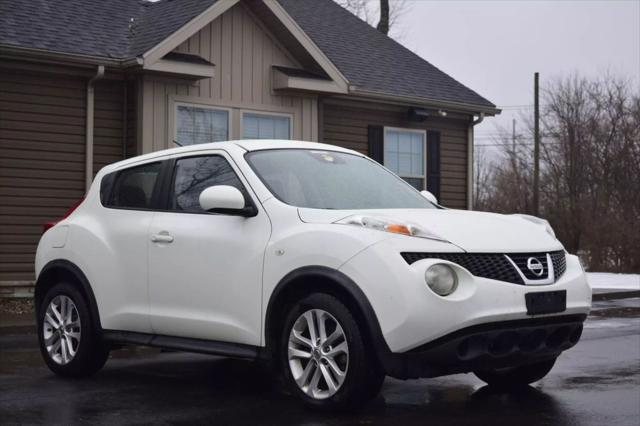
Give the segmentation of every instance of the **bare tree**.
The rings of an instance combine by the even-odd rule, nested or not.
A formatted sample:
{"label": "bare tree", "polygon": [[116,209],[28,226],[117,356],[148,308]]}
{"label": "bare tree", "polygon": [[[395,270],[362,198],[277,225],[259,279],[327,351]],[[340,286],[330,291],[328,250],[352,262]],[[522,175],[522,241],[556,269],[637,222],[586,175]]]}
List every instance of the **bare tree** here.
{"label": "bare tree", "polygon": [[[550,221],[559,238],[570,252],[579,252],[592,270],[640,273],[640,206],[640,93],[634,92],[628,81],[608,74],[594,80],[572,75],[565,78],[555,80],[543,87],[542,94],[541,186],[540,205],[541,215]],[[487,187],[491,192],[485,196],[490,209],[507,213],[528,211],[531,195],[531,127],[529,118],[529,134],[521,137],[515,147],[504,138],[501,145],[502,160],[493,167]]]}
{"label": "bare tree", "polygon": [[476,210],[483,210],[488,211],[492,210],[490,199],[490,195],[494,192],[491,186],[493,183],[493,175],[495,168],[485,149],[477,147],[474,153],[474,177],[473,181],[474,185],[473,190],[473,205]]}
{"label": "bare tree", "polygon": [[388,35],[392,32],[392,36],[397,39],[400,35],[397,23],[399,19],[409,9],[406,0],[333,0],[338,4],[351,12],[370,25],[375,27],[383,33]]}
{"label": "bare tree", "polygon": [[380,16],[379,21],[376,27],[378,31],[382,32],[383,34],[388,35],[389,31],[390,23],[390,11],[389,0],[380,0]]}

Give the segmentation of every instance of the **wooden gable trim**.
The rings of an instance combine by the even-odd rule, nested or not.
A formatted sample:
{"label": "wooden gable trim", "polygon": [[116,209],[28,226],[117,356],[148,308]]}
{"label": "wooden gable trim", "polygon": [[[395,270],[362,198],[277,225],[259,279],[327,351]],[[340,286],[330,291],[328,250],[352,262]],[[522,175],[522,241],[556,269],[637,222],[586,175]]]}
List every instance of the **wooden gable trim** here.
{"label": "wooden gable trim", "polygon": [[332,93],[344,93],[339,85],[335,81],[310,78],[298,77],[289,76],[277,69],[272,69],[272,74],[273,90],[296,90],[313,92]]}
{"label": "wooden gable trim", "polygon": [[297,23],[284,9],[276,0],[262,0],[269,9],[282,23],[287,29],[329,76],[340,90],[340,93],[349,93],[349,85],[348,81],[338,69],[327,57],[322,51],[301,28]]}
{"label": "wooden gable trim", "polygon": [[155,46],[142,55],[145,68],[150,67],[162,58],[168,53],[172,51],[182,43],[239,2],[241,0],[219,0],[202,13],[190,21],[174,33],[159,44]]}
{"label": "wooden gable trim", "polygon": [[198,79],[209,78],[213,78],[215,74],[215,65],[195,64],[169,60],[161,59],[150,65],[145,64],[142,69],[171,74],[176,74],[190,76]]}

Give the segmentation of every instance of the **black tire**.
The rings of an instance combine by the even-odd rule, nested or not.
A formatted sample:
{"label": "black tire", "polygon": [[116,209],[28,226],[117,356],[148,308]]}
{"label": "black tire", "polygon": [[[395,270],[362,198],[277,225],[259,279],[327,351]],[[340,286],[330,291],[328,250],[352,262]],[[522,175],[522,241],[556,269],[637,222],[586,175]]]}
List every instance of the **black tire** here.
{"label": "black tire", "polygon": [[[46,293],[37,309],[37,327],[40,350],[44,360],[50,370],[60,376],[77,378],[91,376],[103,367],[109,355],[109,348],[103,342],[99,330],[95,329],[90,313],[87,301],[81,292],[72,284],[65,282],[60,282],[51,287]],[[56,361],[48,351],[45,341],[45,318],[47,310],[52,300],[60,296],[67,296],[75,306],[80,323],[80,340],[76,348],[76,352],[71,360],[64,364]],[[52,328],[47,325],[48,330]]]}
{"label": "black tire", "polygon": [[[360,407],[377,396],[383,383],[385,374],[378,365],[372,352],[374,349],[367,346],[365,337],[350,311],[342,302],[332,295],[321,293],[315,293],[307,296],[298,302],[291,306],[285,320],[280,342],[278,356],[286,387],[297,397],[311,407],[326,409],[351,409]],[[296,321],[299,317],[310,309],[319,309],[325,311],[335,318],[344,332],[348,346],[348,366],[343,383],[333,395],[325,399],[316,399],[304,392],[295,381],[288,359],[289,336]]]}
{"label": "black tire", "polygon": [[533,364],[524,365],[511,368],[487,370],[482,370],[474,371],[475,375],[490,386],[498,388],[511,388],[524,387],[545,377],[551,370],[555,364],[556,358],[544,361]]}

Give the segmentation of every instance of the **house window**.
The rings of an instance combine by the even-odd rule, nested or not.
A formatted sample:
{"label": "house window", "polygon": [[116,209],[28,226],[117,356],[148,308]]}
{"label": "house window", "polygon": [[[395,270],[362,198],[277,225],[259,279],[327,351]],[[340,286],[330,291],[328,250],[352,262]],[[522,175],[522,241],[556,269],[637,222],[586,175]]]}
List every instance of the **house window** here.
{"label": "house window", "polygon": [[245,112],[242,115],[242,139],[291,139],[291,120],[290,116]]}
{"label": "house window", "polygon": [[186,105],[177,105],[176,120],[176,139],[179,144],[184,146],[219,141],[224,141],[229,139],[229,112],[226,110],[200,106]]}
{"label": "house window", "polygon": [[384,145],[384,165],[418,190],[425,190],[425,166],[426,132],[417,130],[390,128],[385,128]]}

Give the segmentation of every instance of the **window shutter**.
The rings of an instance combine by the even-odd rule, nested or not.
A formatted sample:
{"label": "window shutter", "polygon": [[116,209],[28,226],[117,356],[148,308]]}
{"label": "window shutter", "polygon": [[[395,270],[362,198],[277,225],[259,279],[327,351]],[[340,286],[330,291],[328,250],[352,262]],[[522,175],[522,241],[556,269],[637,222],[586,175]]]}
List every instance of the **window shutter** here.
{"label": "window shutter", "polygon": [[368,156],[381,164],[384,164],[384,130],[383,126],[375,125],[368,125]]}
{"label": "window shutter", "polygon": [[441,164],[440,155],[440,132],[436,131],[427,131],[427,172],[426,176],[427,180],[427,190],[433,194],[440,201]]}

